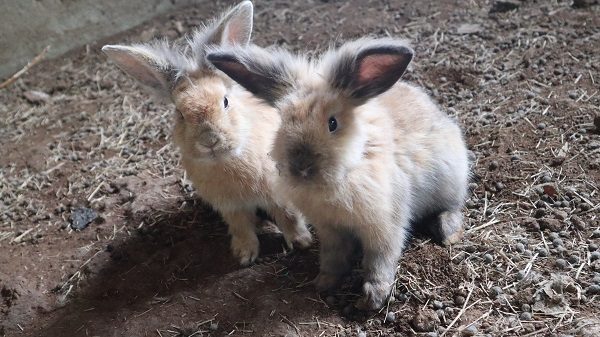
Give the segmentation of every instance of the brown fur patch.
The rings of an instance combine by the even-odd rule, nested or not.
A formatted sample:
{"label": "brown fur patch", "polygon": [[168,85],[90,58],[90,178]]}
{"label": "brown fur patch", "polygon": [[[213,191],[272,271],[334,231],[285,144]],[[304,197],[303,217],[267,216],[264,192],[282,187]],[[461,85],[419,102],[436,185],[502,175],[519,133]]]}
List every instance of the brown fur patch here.
{"label": "brown fur patch", "polygon": [[218,116],[219,112],[218,110],[222,103],[220,100],[222,95],[215,95],[212,90],[207,90],[207,88],[213,88],[223,81],[217,76],[207,76],[204,74],[195,74],[187,78],[182,80],[174,92],[174,99],[177,110],[182,114],[186,122],[197,125]]}

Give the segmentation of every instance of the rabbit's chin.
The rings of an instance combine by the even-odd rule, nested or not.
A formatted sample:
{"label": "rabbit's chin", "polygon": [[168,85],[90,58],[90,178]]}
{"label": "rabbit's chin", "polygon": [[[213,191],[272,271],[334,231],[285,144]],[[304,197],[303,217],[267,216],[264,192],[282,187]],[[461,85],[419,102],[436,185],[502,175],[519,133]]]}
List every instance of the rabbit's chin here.
{"label": "rabbit's chin", "polygon": [[346,176],[345,170],[321,170],[314,174],[309,176],[303,175],[295,175],[290,172],[288,168],[280,168],[280,175],[284,177],[287,182],[291,183],[296,186],[314,186],[319,188],[323,188],[329,186],[336,186],[343,183]]}
{"label": "rabbit's chin", "polygon": [[242,154],[241,148],[221,148],[212,150],[208,149],[197,149],[195,152],[194,159],[198,162],[206,163],[210,163],[226,161],[233,158],[238,157]]}

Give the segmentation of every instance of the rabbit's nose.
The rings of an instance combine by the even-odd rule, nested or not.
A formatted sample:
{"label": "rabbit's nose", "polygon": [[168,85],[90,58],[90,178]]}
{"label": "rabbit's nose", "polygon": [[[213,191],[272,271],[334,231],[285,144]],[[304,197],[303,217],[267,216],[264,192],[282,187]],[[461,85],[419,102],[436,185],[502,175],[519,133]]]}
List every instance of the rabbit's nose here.
{"label": "rabbit's nose", "polygon": [[206,131],[199,135],[199,139],[198,140],[201,145],[207,148],[214,148],[220,141],[220,137],[213,132],[211,131]]}
{"label": "rabbit's nose", "polygon": [[290,173],[294,176],[299,177],[305,179],[311,178],[317,171],[317,166],[315,162],[315,154],[309,147],[305,146],[299,146],[289,151],[290,165]]}

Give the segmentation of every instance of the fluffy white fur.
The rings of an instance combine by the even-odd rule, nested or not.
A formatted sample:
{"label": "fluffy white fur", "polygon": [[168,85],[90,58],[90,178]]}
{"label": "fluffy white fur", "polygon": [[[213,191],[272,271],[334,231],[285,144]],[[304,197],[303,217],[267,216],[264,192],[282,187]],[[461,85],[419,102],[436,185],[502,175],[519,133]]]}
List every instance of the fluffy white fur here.
{"label": "fluffy white fur", "polygon": [[280,117],[274,109],[263,104],[220,72],[207,64],[205,60],[206,49],[219,45],[244,45],[248,43],[252,27],[252,5],[250,1],[244,1],[202,29],[197,30],[182,44],[172,44],[166,41],[128,46],[106,46],[102,49],[120,68],[146,86],[169,98],[174,103],[176,110],[173,137],[182,154],[182,162],[199,195],[221,214],[228,226],[232,239],[231,246],[233,252],[243,266],[252,263],[259,254],[259,243],[254,229],[259,220],[256,215],[257,208],[262,208],[277,222],[290,246],[307,247],[312,239],[302,216],[284,200],[275,198],[272,192],[272,181],[277,171],[269,153],[274,137],[280,123]]}
{"label": "fluffy white fur", "polygon": [[[467,190],[468,172],[467,150],[459,126],[437,107],[421,89],[402,82],[395,83],[407,67],[413,52],[404,41],[392,39],[362,39],[344,44],[338,51],[332,49],[316,60],[308,61],[306,57],[292,55],[282,50],[266,51],[256,46],[228,48],[213,51],[207,59],[253,93],[278,109],[283,121],[275,139],[273,155],[280,171],[275,189],[282,199],[290,200],[316,228],[321,243],[320,272],[316,280],[317,289],[329,290],[351,269],[351,257],[358,244],[362,250],[364,275],[363,296],[356,305],[364,310],[382,307],[392,287],[398,260],[405,246],[412,225],[421,224],[442,243],[449,244],[460,239],[462,232],[462,208]],[[338,128],[331,132],[328,127],[332,117]]]}

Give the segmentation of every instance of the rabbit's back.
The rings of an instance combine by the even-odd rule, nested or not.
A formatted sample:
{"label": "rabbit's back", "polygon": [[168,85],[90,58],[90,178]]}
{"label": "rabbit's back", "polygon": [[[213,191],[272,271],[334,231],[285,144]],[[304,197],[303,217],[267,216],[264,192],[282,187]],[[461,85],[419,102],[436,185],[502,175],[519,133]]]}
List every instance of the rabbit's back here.
{"label": "rabbit's back", "polygon": [[462,204],[466,191],[465,187],[468,179],[468,161],[467,152],[461,129],[454,120],[438,108],[429,96],[420,89],[402,82],[400,82],[379,98],[382,104],[387,107],[394,124],[394,157],[399,169],[409,177],[413,198],[413,213],[417,217],[430,213],[437,205],[442,209]]}

